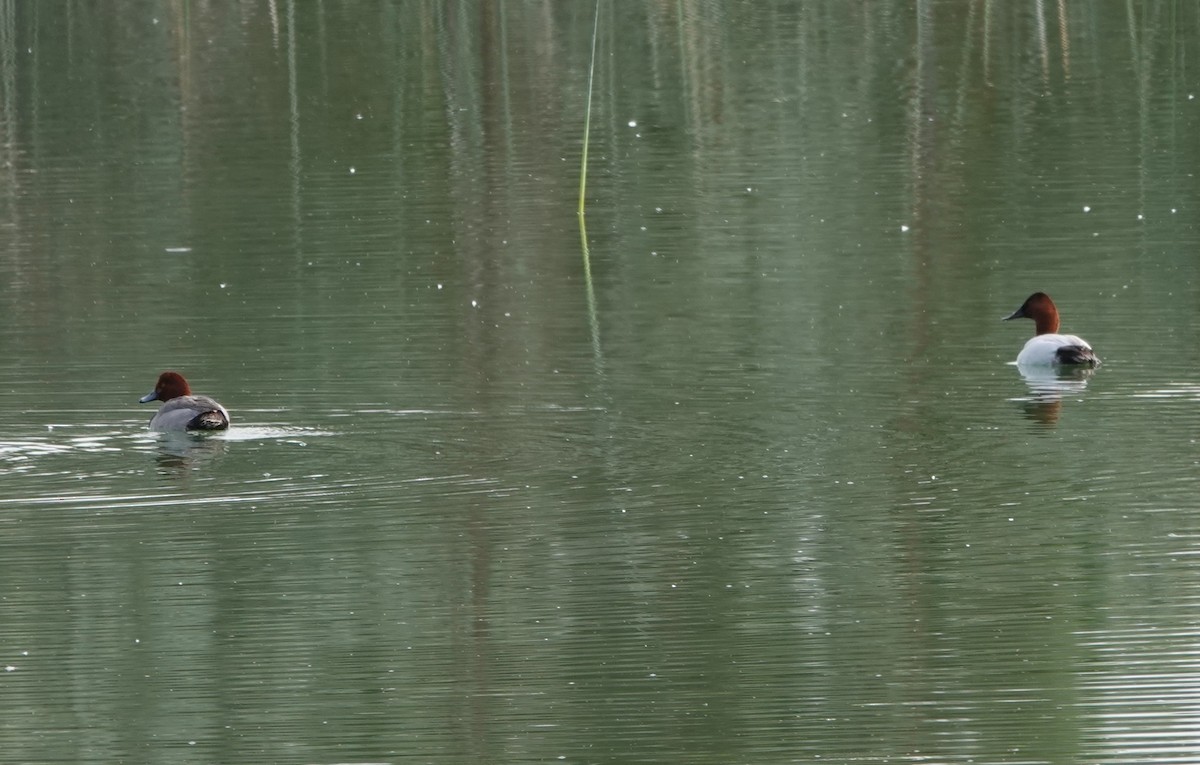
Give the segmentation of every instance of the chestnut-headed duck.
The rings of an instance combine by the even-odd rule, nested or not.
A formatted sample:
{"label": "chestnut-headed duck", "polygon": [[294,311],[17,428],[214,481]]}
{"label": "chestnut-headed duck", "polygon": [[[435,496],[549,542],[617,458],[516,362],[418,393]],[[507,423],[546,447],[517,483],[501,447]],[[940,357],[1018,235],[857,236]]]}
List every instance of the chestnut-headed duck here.
{"label": "chestnut-headed duck", "polygon": [[1002,320],[1028,318],[1036,321],[1035,336],[1026,343],[1017,358],[1017,365],[1024,366],[1066,365],[1093,367],[1099,365],[1100,361],[1089,344],[1078,336],[1058,334],[1060,323],[1058,311],[1050,297],[1042,292],[1035,292],[1014,312]]}
{"label": "chestnut-headed duck", "polygon": [[140,404],[156,400],[163,402],[149,424],[150,430],[165,431],[222,430],[229,427],[230,420],[227,409],[210,397],[192,394],[186,379],[178,372],[166,371],[159,376],[154,390],[140,399]]}

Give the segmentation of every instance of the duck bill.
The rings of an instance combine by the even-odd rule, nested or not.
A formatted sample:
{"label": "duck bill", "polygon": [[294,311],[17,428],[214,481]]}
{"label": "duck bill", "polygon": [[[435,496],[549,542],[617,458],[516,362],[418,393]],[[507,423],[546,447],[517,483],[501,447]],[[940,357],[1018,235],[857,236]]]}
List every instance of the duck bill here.
{"label": "duck bill", "polygon": [[1011,314],[1007,316],[1002,318],[1002,321],[1006,321],[1021,318],[1026,318],[1023,307],[1018,309]]}
{"label": "duck bill", "polygon": [[147,403],[152,401],[157,400],[158,396],[156,391],[152,391],[139,399],[139,403]]}

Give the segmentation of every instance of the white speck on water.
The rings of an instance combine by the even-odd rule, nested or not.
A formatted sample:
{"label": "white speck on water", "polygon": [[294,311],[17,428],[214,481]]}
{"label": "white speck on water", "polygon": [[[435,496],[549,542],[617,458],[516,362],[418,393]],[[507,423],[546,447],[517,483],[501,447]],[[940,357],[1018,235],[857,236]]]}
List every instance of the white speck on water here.
{"label": "white speck on water", "polygon": [[1177,210],[1177,208],[1171,208],[1170,212],[1172,213],[1170,214],[1176,214]]}
{"label": "white speck on water", "polygon": [[13,665],[8,665],[4,668],[6,672],[11,672],[16,671],[17,667]]}
{"label": "white speck on water", "polygon": [[443,289],[443,284],[439,283],[436,285],[436,289],[441,290]]}
{"label": "white speck on water", "polygon": [[1084,205],[1082,209],[1084,211],[1083,212],[1087,213],[1091,211],[1091,207],[1088,205]]}
{"label": "white speck on water", "polygon": [[655,210],[656,213],[661,213],[663,212],[663,208],[660,207],[656,207]]}
{"label": "white speck on water", "polygon": [[226,289],[227,285],[227,283],[220,283],[219,286],[220,289]]}
{"label": "white speck on water", "polygon": [[1144,215],[1139,213],[1137,216],[1137,220],[1142,221],[1144,221]]}
{"label": "white speck on water", "polygon": [[356,169],[354,166],[350,166],[349,171],[350,174],[354,174],[356,173]]}
{"label": "white speck on water", "polygon": [[474,307],[478,307],[478,303],[475,299],[471,300],[471,306]]}
{"label": "white speck on water", "polygon": [[900,228],[901,232],[907,232],[910,230],[908,225],[901,224]]}
{"label": "white speck on water", "polygon": [[637,126],[637,124],[636,120],[631,120],[627,123],[629,127],[633,128]]}
{"label": "white speck on water", "polygon": [[1189,94],[1188,97],[1188,101],[1193,100],[1195,99],[1195,95],[1193,94]]}
{"label": "white speck on water", "polygon": [[188,253],[192,251],[192,247],[183,246],[178,247],[169,247],[165,248],[165,252],[172,253]]}
{"label": "white speck on water", "polygon": [[363,117],[362,113],[356,113],[356,115],[355,116],[357,120],[363,120],[364,117]]}

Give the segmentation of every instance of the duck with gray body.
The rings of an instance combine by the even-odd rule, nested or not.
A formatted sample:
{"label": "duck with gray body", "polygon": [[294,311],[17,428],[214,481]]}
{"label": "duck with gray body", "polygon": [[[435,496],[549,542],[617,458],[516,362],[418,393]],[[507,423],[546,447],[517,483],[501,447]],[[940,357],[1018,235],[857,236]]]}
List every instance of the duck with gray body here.
{"label": "duck with gray body", "polygon": [[157,400],[163,402],[149,424],[149,429],[157,431],[207,431],[228,429],[231,420],[226,409],[211,397],[192,394],[186,379],[177,372],[167,371],[160,374],[154,390],[141,398],[138,403],[146,403]]}

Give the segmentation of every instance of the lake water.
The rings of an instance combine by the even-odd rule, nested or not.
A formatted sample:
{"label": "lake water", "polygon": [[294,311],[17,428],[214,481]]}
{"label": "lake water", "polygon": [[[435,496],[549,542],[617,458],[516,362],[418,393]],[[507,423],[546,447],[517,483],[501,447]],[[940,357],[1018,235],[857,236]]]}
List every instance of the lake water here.
{"label": "lake water", "polygon": [[[101,3],[0,1],[0,760],[16,763],[1182,763],[1200,761],[1200,13],[1189,3],[1100,4],[948,2],[664,3],[479,3],[137,2],[115,13]],[[1086,336],[1105,362],[1093,375],[1024,377],[1012,362],[1034,325],[1000,320],[1038,289],[1054,295],[1068,331]],[[233,428],[209,438],[148,433],[153,407],[136,404],[163,369],[177,369],[232,411]],[[583,238],[576,213],[593,28],[598,29]]]}

